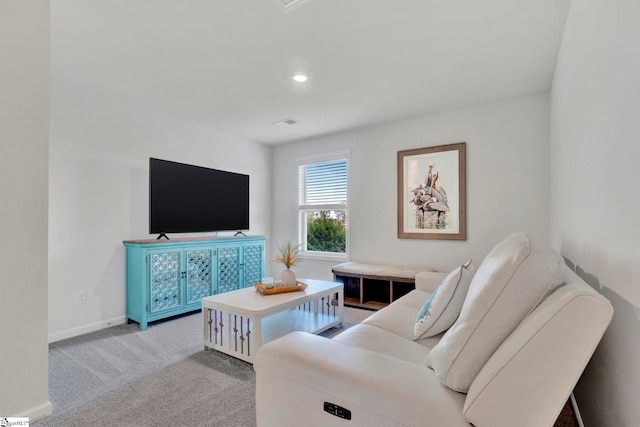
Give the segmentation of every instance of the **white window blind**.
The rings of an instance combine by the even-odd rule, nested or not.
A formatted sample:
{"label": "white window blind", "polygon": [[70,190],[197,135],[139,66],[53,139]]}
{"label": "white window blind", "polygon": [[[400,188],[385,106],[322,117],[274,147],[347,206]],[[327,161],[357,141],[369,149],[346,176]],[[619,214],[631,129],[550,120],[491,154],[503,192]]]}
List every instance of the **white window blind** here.
{"label": "white window blind", "polygon": [[299,165],[299,204],[301,208],[345,207],[347,202],[347,163],[346,159],[339,160]]}

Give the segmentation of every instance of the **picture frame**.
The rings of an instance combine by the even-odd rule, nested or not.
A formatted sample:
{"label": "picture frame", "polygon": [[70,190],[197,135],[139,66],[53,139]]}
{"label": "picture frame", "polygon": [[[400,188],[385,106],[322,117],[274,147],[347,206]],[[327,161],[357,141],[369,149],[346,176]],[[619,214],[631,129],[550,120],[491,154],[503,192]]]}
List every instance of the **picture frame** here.
{"label": "picture frame", "polygon": [[397,231],[399,239],[421,239],[466,240],[466,142],[397,151],[397,170],[398,174],[397,191],[398,202]]}

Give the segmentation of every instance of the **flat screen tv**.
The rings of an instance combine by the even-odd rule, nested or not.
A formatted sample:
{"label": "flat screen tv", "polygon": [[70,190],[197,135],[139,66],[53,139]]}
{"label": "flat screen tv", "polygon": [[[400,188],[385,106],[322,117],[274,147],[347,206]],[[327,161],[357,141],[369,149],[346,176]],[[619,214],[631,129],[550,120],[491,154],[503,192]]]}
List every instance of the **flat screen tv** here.
{"label": "flat screen tv", "polygon": [[169,233],[178,233],[224,231],[234,230],[239,231],[249,229],[249,176],[242,174],[153,158],[150,158],[149,169],[149,234],[160,234],[159,238]]}

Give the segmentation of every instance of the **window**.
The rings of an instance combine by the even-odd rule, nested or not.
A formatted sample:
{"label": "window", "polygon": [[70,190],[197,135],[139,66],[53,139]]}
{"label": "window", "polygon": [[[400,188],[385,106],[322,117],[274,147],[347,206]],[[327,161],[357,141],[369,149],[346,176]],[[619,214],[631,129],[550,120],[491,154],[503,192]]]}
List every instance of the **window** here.
{"label": "window", "polygon": [[348,162],[347,153],[343,152],[311,159],[298,160],[299,203],[298,202],[301,249],[303,256],[333,258],[346,258],[348,245],[347,234],[347,221],[348,217],[347,202],[347,192]]}

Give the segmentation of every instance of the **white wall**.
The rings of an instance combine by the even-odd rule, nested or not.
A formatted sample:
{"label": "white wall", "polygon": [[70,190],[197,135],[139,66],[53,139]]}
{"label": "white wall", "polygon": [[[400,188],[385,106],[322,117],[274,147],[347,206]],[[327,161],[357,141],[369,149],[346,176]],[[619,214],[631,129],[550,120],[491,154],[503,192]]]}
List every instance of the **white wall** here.
{"label": "white wall", "polygon": [[[349,189],[351,260],[406,266],[428,266],[447,271],[470,258],[478,265],[490,249],[500,240],[520,228],[542,238],[548,238],[548,164],[549,152],[548,95],[541,94],[511,101],[429,115],[413,119],[303,141],[274,148],[274,182],[272,246],[280,241],[297,240],[297,217],[296,158],[346,149],[350,151],[350,185]],[[466,241],[397,239],[397,151],[458,142],[467,141],[468,236]],[[298,276],[330,279],[333,262],[304,260],[296,269]],[[275,275],[282,267],[274,266]]]}
{"label": "white wall", "polygon": [[2,227],[0,243],[0,341],[2,348],[0,359],[0,417],[25,416],[34,420],[50,413],[51,405],[48,401],[47,297],[47,214],[48,118],[49,10],[46,0],[8,0],[0,2],[0,104],[0,223]]}
{"label": "white wall", "polygon": [[640,407],[637,402],[640,389],[640,266],[638,259],[640,238],[638,183],[637,171],[640,158],[640,51],[637,44],[640,39],[640,3],[634,0],[573,0],[554,79],[551,97],[551,240],[573,264],[587,281],[612,301],[615,311],[613,321],[579,383],[575,393],[586,426],[635,426],[640,421]]}
{"label": "white wall", "polygon": [[[250,234],[269,234],[271,215],[271,148],[168,116],[156,105],[113,93],[86,89],[53,73],[51,93],[50,205],[49,340],[54,341],[123,322],[125,314],[125,268],[123,240],[157,237],[148,235],[148,160],[153,157],[231,171],[250,175]],[[87,291],[87,304],[76,304],[76,293]],[[56,44],[52,44],[52,58],[55,65]]]}

